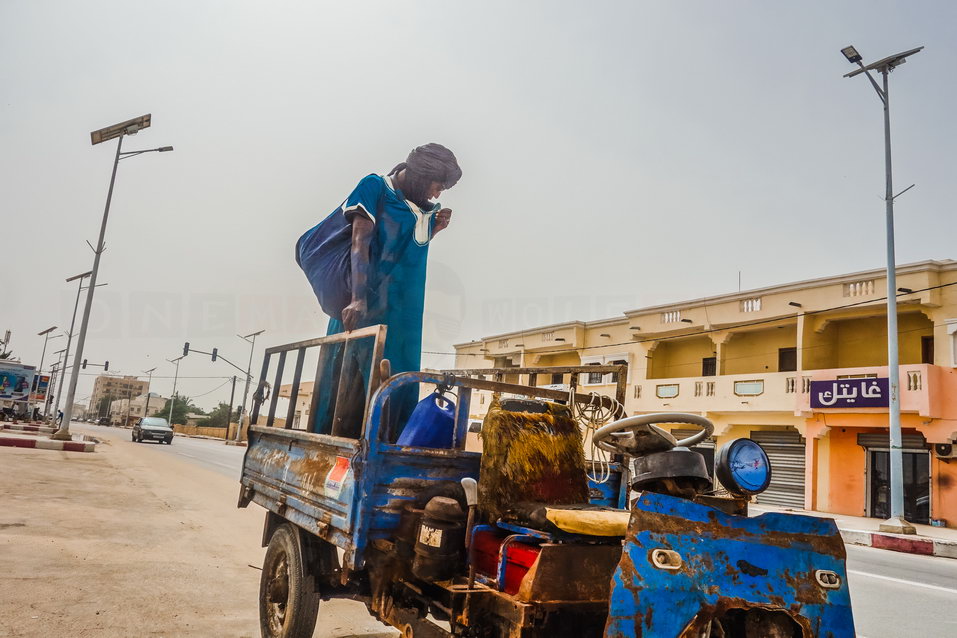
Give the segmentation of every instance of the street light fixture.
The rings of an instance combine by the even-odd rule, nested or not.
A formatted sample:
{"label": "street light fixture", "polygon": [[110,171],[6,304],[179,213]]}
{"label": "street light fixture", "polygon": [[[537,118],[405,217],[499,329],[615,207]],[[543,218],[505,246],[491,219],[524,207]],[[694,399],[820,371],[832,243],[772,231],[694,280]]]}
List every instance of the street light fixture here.
{"label": "street light fixture", "polygon": [[[70,440],[69,424],[72,417],[72,407],[79,375],[79,366],[83,354],[101,256],[104,250],[105,234],[116,176],[118,164],[123,155],[122,150],[123,136],[132,135],[151,125],[151,114],[142,116],[95,131],[91,132],[91,143],[95,145],[116,138],[117,146],[110,182],[94,258],[94,262],[90,274],[89,288],[85,303],[66,402],[63,419],[58,430],[51,437],[58,440]],[[126,155],[139,154],[139,152],[133,152]]]}
{"label": "street light fixture", "polygon": [[858,63],[862,60],[862,56],[859,54],[854,46],[849,46],[842,49],[841,50],[842,53],[850,63]]}
{"label": "street light fixture", "polygon": [[[894,227],[894,202],[890,129],[888,76],[891,71],[905,62],[906,58],[921,51],[923,47],[914,48],[882,59],[864,66],[861,56],[853,46],[848,46],[841,50],[849,62],[857,64],[859,68],[843,76],[850,79],[864,72],[883,103],[885,150],[885,198],[887,277],[887,337],[889,380],[889,407],[890,517],[880,525],[880,531],[908,534],[916,534],[916,529],[904,517],[902,439],[900,417],[898,333],[897,320],[896,269]],[[877,71],[882,75],[882,85],[878,84],[870,72]]]}

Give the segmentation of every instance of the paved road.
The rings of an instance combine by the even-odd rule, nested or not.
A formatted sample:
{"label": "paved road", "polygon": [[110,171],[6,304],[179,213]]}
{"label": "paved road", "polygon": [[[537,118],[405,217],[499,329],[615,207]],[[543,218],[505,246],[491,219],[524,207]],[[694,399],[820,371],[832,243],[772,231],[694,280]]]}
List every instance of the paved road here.
{"label": "paved road", "polygon": [[[171,445],[167,445],[150,441],[136,444],[153,448],[159,453],[174,455],[187,461],[231,478],[239,480],[245,447],[226,445],[223,441],[176,436]],[[80,432],[101,436],[105,436],[122,441],[124,439],[132,444],[130,430],[125,429],[74,423],[70,428]]]}
{"label": "paved road", "polygon": [[[913,555],[848,545],[848,569],[857,630],[860,638],[898,638],[905,635],[915,635],[924,638],[952,638],[957,635],[957,560]],[[176,437],[171,446],[156,444],[134,444],[151,446],[159,454],[171,454],[215,472],[238,479],[245,448],[239,448],[216,441]],[[129,431],[80,425],[79,431],[96,433],[114,438],[122,437],[129,443]]]}
{"label": "paved road", "polygon": [[957,635],[957,560],[906,554],[858,546],[847,546],[849,575],[857,634],[864,638],[893,638],[910,635],[926,638],[951,638]]}

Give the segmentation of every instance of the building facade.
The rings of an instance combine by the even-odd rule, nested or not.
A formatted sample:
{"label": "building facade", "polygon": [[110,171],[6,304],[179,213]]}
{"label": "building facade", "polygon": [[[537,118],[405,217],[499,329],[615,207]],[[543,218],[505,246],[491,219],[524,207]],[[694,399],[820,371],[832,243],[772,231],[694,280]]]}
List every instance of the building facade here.
{"label": "building facade", "polygon": [[102,374],[96,377],[87,410],[88,416],[92,418],[107,417],[113,401],[121,399],[129,400],[148,392],[148,382],[139,380],[133,376],[114,376]]}
{"label": "building facade", "polygon": [[147,416],[152,416],[158,413],[165,418],[165,411],[168,407],[168,399],[153,393],[138,396],[132,399],[119,399],[111,402],[109,418],[112,426],[130,425],[140,418]]}
{"label": "building facade", "polygon": [[[889,517],[889,499],[886,280],[883,269],[792,283],[699,300],[639,309],[606,320],[557,324],[489,337],[456,346],[456,367],[467,368],[628,363],[627,414],[676,411],[700,413],[716,423],[715,435],[701,450],[707,456],[734,438],[749,437],[764,445],[773,463],[772,486],[757,502],[857,516]],[[911,522],[957,525],[957,385],[957,261],[925,261],[898,267],[898,328],[900,391],[904,447],[905,513]],[[613,392],[611,375],[585,374],[576,379],[537,379],[537,383],[575,384],[581,391]],[[480,419],[489,399],[480,395],[472,401],[471,418]]]}

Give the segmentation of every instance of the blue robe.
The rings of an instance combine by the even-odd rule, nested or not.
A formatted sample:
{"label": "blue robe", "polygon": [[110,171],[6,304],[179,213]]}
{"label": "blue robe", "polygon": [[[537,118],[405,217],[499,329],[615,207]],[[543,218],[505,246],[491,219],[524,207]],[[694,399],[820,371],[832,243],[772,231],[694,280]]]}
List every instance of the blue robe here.
{"label": "blue robe", "polygon": [[[297,244],[297,261],[304,271],[323,308],[331,316],[327,335],[343,332],[340,310],[351,301],[351,245],[352,221],[356,215],[363,215],[373,222],[374,230],[370,248],[367,288],[367,315],[360,320],[359,327],[381,324],[388,326],[384,357],[390,360],[392,374],[420,369],[427,258],[437,204],[427,212],[406,199],[387,176],[370,175],[362,179],[347,199],[326,218],[303,235]],[[366,338],[352,346],[345,361],[342,346],[327,346],[321,355],[317,407],[310,427],[311,431],[356,437],[361,433],[362,402],[368,389],[372,342]],[[389,402],[390,422],[382,428],[393,441],[417,402],[418,388],[410,387]],[[348,385],[345,400],[349,405],[342,423],[332,424],[340,370]]]}

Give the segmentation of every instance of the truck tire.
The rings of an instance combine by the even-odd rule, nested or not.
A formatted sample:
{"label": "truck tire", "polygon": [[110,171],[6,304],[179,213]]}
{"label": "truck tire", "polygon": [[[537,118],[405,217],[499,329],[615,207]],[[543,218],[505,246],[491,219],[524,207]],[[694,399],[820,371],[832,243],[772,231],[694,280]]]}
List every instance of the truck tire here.
{"label": "truck tire", "polygon": [[270,539],[264,560],[261,578],[259,599],[261,632],[262,638],[312,638],[317,620],[319,597],[315,590],[315,582],[311,575],[304,576],[305,570],[297,530],[290,523],[283,523],[277,527]]}

